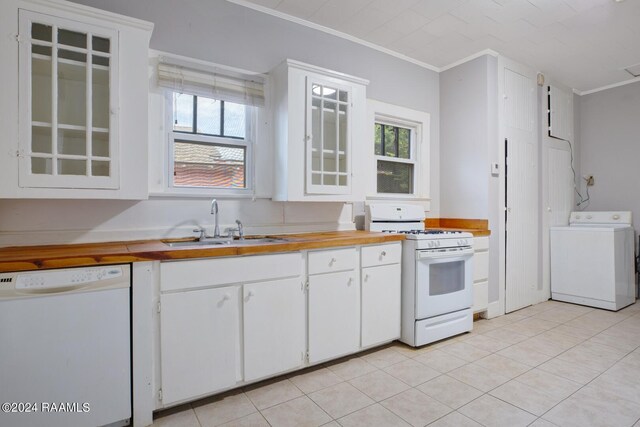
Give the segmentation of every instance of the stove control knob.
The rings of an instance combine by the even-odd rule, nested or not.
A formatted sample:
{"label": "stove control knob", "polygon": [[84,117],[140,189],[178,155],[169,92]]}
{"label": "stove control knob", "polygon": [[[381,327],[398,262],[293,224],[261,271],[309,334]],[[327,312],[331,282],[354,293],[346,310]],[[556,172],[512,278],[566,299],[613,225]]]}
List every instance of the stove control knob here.
{"label": "stove control knob", "polygon": [[437,247],[440,247],[441,246],[441,242],[439,241],[437,241],[436,244]]}
{"label": "stove control knob", "polygon": [[428,247],[430,248],[434,247],[434,243],[436,242],[430,241],[428,243]]}

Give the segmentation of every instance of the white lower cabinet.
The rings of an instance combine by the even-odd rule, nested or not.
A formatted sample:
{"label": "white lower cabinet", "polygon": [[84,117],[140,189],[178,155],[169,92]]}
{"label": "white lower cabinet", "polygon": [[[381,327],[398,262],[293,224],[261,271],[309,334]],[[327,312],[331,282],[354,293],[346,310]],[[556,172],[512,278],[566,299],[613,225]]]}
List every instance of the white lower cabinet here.
{"label": "white lower cabinet", "polygon": [[473,239],[474,254],[473,261],[474,270],[473,277],[474,282],[473,287],[473,297],[474,295],[473,309],[474,313],[485,311],[488,307],[488,287],[489,265],[489,237],[477,237]]}
{"label": "white lower cabinet", "polygon": [[387,244],[363,246],[361,250],[361,301],[362,305],[361,330],[361,346],[365,348],[391,341],[400,337],[401,311],[401,264],[402,250],[401,241]]}
{"label": "white lower cabinet", "polygon": [[401,312],[401,264],[392,264],[373,267],[362,268],[362,347],[367,347],[400,338]]}
{"label": "white lower cabinet", "polygon": [[355,352],[359,349],[360,333],[360,287],[358,283],[355,270],[309,276],[308,301],[309,363],[315,363]]}
{"label": "white lower cabinet", "polygon": [[243,286],[244,380],[251,381],[303,366],[305,349],[305,298],[302,277],[255,283]]}
{"label": "white lower cabinet", "polygon": [[238,349],[239,323],[238,286],[199,290],[161,295],[161,364],[163,403],[169,404],[202,395],[233,386],[237,381],[236,372],[238,367],[239,357]]}
{"label": "white lower cabinet", "polygon": [[400,336],[400,274],[401,242],[387,244],[265,255],[164,262],[160,264],[159,311],[159,353],[155,353],[159,377],[154,381],[159,398],[155,409],[164,408],[287,372],[356,352],[361,349],[394,340]]}

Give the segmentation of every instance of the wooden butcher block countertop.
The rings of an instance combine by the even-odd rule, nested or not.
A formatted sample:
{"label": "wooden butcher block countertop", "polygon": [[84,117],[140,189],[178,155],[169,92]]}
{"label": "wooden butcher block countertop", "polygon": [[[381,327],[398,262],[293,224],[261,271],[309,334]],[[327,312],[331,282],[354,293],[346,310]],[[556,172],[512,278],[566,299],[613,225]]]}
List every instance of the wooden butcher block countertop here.
{"label": "wooden butcher block countertop", "polygon": [[476,237],[490,236],[491,232],[488,228],[488,220],[480,219],[441,218],[427,218],[425,221],[425,227],[431,229],[449,231],[459,231],[470,232]]}
{"label": "wooden butcher block countertop", "polygon": [[236,256],[262,254],[334,247],[383,243],[404,240],[404,235],[389,234],[363,231],[338,231],[334,232],[309,233],[271,236],[287,239],[282,242],[235,245],[200,246],[190,247],[171,247],[159,240],[127,242],[114,242],[45,246],[32,246],[0,248],[0,272],[20,271],[55,268],[102,265],[143,261],[170,260],[226,256]]}

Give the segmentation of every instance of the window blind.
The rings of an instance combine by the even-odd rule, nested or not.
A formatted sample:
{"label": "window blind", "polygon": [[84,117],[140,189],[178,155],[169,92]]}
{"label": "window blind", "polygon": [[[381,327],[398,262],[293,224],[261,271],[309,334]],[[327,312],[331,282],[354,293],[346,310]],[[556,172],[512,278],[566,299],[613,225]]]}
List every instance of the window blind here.
{"label": "window blind", "polygon": [[158,66],[158,85],[179,92],[247,105],[260,107],[265,105],[264,82],[260,76],[241,75],[240,73],[228,73],[221,71],[211,71],[185,65],[159,61]]}

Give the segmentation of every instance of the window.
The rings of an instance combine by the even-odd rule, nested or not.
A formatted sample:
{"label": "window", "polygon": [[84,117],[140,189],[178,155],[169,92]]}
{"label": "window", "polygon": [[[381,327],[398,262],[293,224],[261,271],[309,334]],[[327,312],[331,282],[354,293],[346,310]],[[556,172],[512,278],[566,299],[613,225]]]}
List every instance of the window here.
{"label": "window", "polygon": [[413,201],[423,204],[427,210],[429,206],[429,151],[430,117],[428,113],[373,100],[367,100],[367,105],[370,127],[370,140],[369,156],[371,168],[370,180],[367,186],[367,199],[390,200],[402,200]]}
{"label": "window", "polygon": [[158,86],[170,89],[165,92],[167,109],[166,122],[169,135],[167,192],[208,196],[213,195],[250,195],[253,191],[253,148],[255,141],[255,127],[258,109],[264,106],[264,76],[244,73],[215,64],[188,61],[182,57],[159,57],[157,78]]}
{"label": "window", "polygon": [[414,180],[415,158],[412,140],[412,136],[415,132],[409,128],[376,122],[375,125],[375,147],[374,149],[377,161],[377,193],[406,194],[414,194]]}
{"label": "window", "polygon": [[177,187],[190,187],[224,189],[245,189],[249,187],[247,179],[247,165],[249,157],[250,144],[247,140],[247,111],[250,107],[230,102],[195,95],[173,92],[173,155],[172,186]]}

